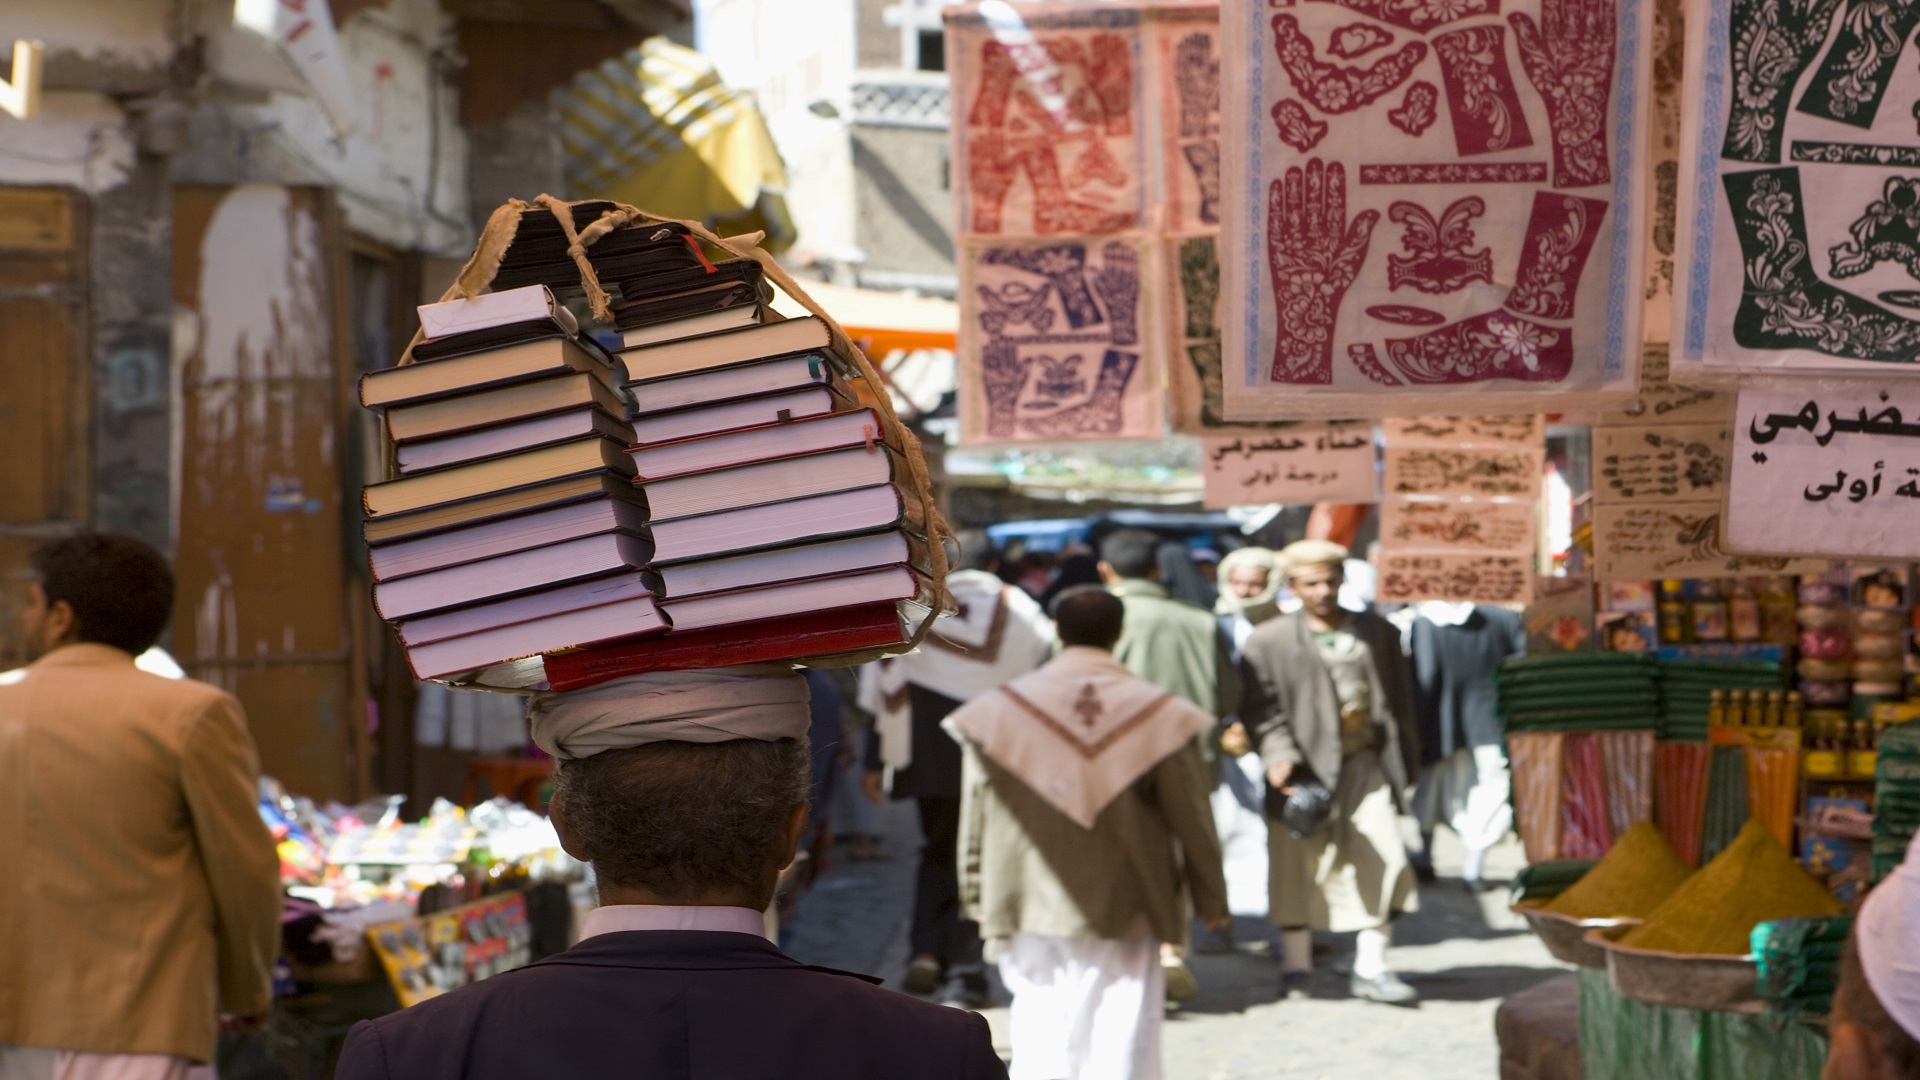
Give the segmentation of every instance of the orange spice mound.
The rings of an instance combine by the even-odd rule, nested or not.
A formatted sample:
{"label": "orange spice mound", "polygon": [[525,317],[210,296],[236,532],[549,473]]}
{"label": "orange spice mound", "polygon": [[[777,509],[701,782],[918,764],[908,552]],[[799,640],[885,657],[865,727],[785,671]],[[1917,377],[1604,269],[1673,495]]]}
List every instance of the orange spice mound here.
{"label": "orange spice mound", "polygon": [[1775,919],[1837,916],[1843,909],[1824,885],[1794,862],[1786,848],[1759,823],[1750,819],[1733,842],[1648,915],[1646,922],[1625,934],[1618,943],[1631,948],[1685,954],[1748,955],[1752,930],[1758,923]]}
{"label": "orange spice mound", "polygon": [[1693,871],[1674,852],[1653,823],[1642,821],[1629,828],[1613,845],[1606,855],[1567,889],[1544,905],[1544,910],[1578,919],[1644,919],[1683,884]]}

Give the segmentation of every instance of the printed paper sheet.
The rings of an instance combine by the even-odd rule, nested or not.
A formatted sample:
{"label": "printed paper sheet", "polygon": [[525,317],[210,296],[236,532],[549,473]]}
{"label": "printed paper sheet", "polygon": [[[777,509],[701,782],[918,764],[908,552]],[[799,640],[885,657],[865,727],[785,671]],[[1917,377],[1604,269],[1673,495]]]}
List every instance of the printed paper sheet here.
{"label": "printed paper sheet", "polygon": [[1739,396],[1726,540],[1729,550],[1873,559],[1920,559],[1920,528],[1914,527],[1920,504],[1920,391],[1864,384],[1847,390],[1829,384],[1797,394],[1742,391]]}
{"label": "printed paper sheet", "polygon": [[1213,508],[1272,503],[1370,503],[1378,500],[1372,425],[1335,422],[1331,424],[1299,424],[1282,431],[1202,440],[1206,507]]}
{"label": "printed paper sheet", "polygon": [[982,301],[961,326],[958,353],[963,439],[996,442],[1158,438],[1162,428],[1162,400],[1145,299],[1146,249],[1135,239],[1026,239],[969,244],[963,253],[961,289]]}
{"label": "printed paper sheet", "polygon": [[1160,226],[1172,234],[1217,228],[1220,222],[1221,107],[1219,9],[1217,3],[1154,7],[1147,27],[1154,63],[1154,82],[1159,101],[1160,164],[1163,218]]}
{"label": "printed paper sheet", "polygon": [[1539,495],[1544,465],[1544,425],[1537,414],[1491,416],[1438,416],[1390,419],[1383,423],[1384,441],[1378,598],[1383,601],[1444,600],[1519,604],[1532,599]]}
{"label": "printed paper sheet", "polygon": [[1914,372],[1920,353],[1920,146],[1913,145],[1920,83],[1907,42],[1920,24],[1920,8],[1912,4],[1830,0],[1701,0],[1689,21],[1682,172],[1680,317],[1676,329],[1675,375],[1853,371],[1898,379]]}
{"label": "printed paper sheet", "polygon": [[1644,171],[1640,153],[1646,116],[1651,0],[1352,0],[1275,5],[1255,0],[1228,0],[1222,5],[1223,87],[1223,126],[1245,150],[1223,157],[1224,387],[1226,416],[1238,420],[1524,410],[1550,395],[1561,409],[1571,401],[1598,402],[1632,389],[1641,337]]}

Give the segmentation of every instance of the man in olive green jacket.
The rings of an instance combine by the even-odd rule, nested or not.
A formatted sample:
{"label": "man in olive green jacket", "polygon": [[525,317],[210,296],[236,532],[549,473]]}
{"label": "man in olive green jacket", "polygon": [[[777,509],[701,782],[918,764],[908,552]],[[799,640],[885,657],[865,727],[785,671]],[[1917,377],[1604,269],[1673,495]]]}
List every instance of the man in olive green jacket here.
{"label": "man in olive green jacket", "polygon": [[1143,529],[1120,529],[1102,540],[1100,571],[1109,591],[1121,598],[1125,608],[1125,632],[1112,652],[1115,659],[1139,676],[1183,698],[1218,718],[1235,714],[1240,706],[1241,684],[1237,668],[1232,661],[1231,645],[1211,612],[1174,598],[1156,580],[1160,571],[1156,556],[1159,538]]}

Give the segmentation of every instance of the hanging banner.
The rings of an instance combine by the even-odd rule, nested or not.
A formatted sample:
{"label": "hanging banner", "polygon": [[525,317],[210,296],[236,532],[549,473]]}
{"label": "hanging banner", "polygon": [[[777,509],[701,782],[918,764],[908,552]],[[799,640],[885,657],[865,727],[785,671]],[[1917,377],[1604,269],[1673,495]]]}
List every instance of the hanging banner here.
{"label": "hanging banner", "polygon": [[1331,424],[1299,424],[1282,431],[1228,438],[1208,437],[1202,443],[1206,507],[1213,508],[1273,503],[1369,503],[1378,501],[1372,425],[1336,422]]}
{"label": "hanging banner", "polygon": [[1920,393],[1861,383],[1843,390],[1830,383],[1799,394],[1742,391],[1739,395],[1725,547],[1736,551],[1805,553],[1848,558],[1912,560],[1920,557],[1920,530],[1914,526],[1920,507]]}
{"label": "hanging banner", "polygon": [[1816,571],[1825,567],[1822,560],[1740,555],[1724,550],[1719,539],[1722,511],[1721,503],[1684,503],[1597,505],[1594,509],[1595,578],[1601,581],[1642,581],[1651,579],[1796,574]]}
{"label": "hanging banner", "polygon": [[1592,477],[1594,502],[1599,505],[1625,502],[1656,503],[1718,501],[1725,489],[1732,433],[1725,425],[1659,425],[1595,426],[1592,431]]}
{"label": "hanging banner", "polygon": [[978,297],[981,303],[961,324],[957,352],[962,440],[996,442],[1159,438],[1162,430],[1163,397],[1152,329],[1148,324],[1143,245],[1130,239],[1097,241],[1037,240],[970,244],[963,252],[961,292]]}
{"label": "hanging banner", "polygon": [[966,235],[1094,235],[1147,230],[1149,195],[1143,70],[1142,9],[1130,5],[1099,3],[1082,5],[989,3],[946,11],[947,59],[952,88],[953,179],[957,232]]}
{"label": "hanging banner", "polygon": [[1472,447],[1463,449],[1397,446],[1389,438],[1384,454],[1384,491],[1389,495],[1465,497],[1469,496],[1537,499],[1543,470],[1543,448]]}
{"label": "hanging banner", "polygon": [[1383,483],[1377,599],[1387,603],[1438,600],[1520,604],[1532,600],[1539,495],[1545,463],[1542,419],[1532,413],[1495,416],[1433,416],[1383,421]]}
{"label": "hanging banner", "polygon": [[1529,556],[1536,542],[1535,529],[1535,504],[1528,502],[1405,498],[1388,500],[1381,505],[1380,539],[1384,549],[1471,554],[1499,553]]}
{"label": "hanging banner", "polygon": [[1225,413],[1233,420],[1526,410],[1551,397],[1555,410],[1622,397],[1635,386],[1644,291],[1643,163],[1651,14],[1649,0],[1464,0],[1434,5],[1371,0],[1275,6],[1255,0],[1228,0],[1222,5],[1223,77],[1223,129],[1241,150],[1222,159]]}
{"label": "hanging banner", "polygon": [[1168,330],[1167,379],[1171,429],[1178,433],[1203,436],[1258,437],[1292,427],[1297,421],[1239,422],[1226,420],[1223,404],[1219,310],[1220,271],[1217,254],[1218,240],[1216,233],[1172,237],[1163,243],[1160,281]]}
{"label": "hanging banner", "polygon": [[[1641,173],[1648,206],[1644,281],[1643,341],[1663,346],[1670,341],[1673,311],[1680,158],[1682,144],[1681,103],[1685,23],[1682,0],[1651,0],[1653,11],[1650,57],[1650,101],[1647,126],[1647,150]],[[1643,357],[1642,386],[1646,382]]]}
{"label": "hanging banner", "polygon": [[1502,416],[1427,416],[1412,418],[1389,418],[1381,423],[1386,442],[1397,447],[1425,446],[1436,447],[1495,447],[1504,445],[1537,446],[1542,444],[1544,430],[1541,417],[1530,413]]}
{"label": "hanging banner", "polygon": [[1700,0],[1688,25],[1681,210],[1681,317],[1676,327],[1675,375],[1868,371],[1878,378],[1906,376],[1920,355],[1920,237],[1913,208],[1920,195],[1920,156],[1902,43],[1914,33],[1915,11],[1908,5],[1848,4],[1839,18],[1834,0],[1798,6],[1773,0]]}
{"label": "hanging banner", "polygon": [[1379,563],[1376,599],[1381,602],[1410,602],[1427,599],[1494,604],[1524,604],[1532,598],[1534,579],[1531,555],[1465,555],[1383,551]]}
{"label": "hanging banner", "polygon": [[1220,77],[1219,8],[1217,4],[1186,4],[1153,8],[1149,24],[1150,49],[1155,63],[1154,85],[1158,96],[1161,142],[1159,150],[1162,199],[1162,228],[1173,234],[1219,227],[1220,221]]}
{"label": "hanging banner", "polygon": [[1669,350],[1667,345],[1649,345],[1643,352],[1640,387],[1635,397],[1616,407],[1601,411],[1597,422],[1603,425],[1626,424],[1656,424],[1713,423],[1731,428],[1735,394],[1731,390],[1684,386],[1669,381]]}

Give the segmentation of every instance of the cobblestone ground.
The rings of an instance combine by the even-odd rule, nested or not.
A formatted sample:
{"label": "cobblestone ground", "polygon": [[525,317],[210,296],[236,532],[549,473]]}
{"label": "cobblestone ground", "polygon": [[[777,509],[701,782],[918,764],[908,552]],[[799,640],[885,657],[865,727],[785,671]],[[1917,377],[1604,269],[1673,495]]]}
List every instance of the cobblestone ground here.
{"label": "cobblestone ground", "polygon": [[[1315,941],[1321,973],[1311,1001],[1277,1001],[1277,960],[1263,922],[1240,917],[1236,927],[1241,945],[1232,954],[1195,956],[1190,960],[1203,993],[1168,1018],[1163,1049],[1167,1080],[1249,1080],[1275,1078],[1382,1080],[1416,1075],[1424,1080],[1490,1080],[1499,1074],[1492,1016],[1501,998],[1565,970],[1505,908],[1505,891],[1470,894],[1457,879],[1460,851],[1443,828],[1436,855],[1441,879],[1421,889],[1421,910],[1399,922],[1390,960],[1423,997],[1418,1008],[1394,1008],[1348,998],[1344,973],[1351,956],[1351,936],[1328,935]],[[852,863],[843,850],[805,899],[791,952],[806,962],[871,973],[898,987],[908,961],[907,934],[918,833],[911,804],[887,804],[879,814],[891,860]],[[1523,862],[1511,838],[1488,858],[1488,877],[1504,879]],[[997,993],[996,1007],[985,1010],[1003,1057],[1008,1052],[1004,993]]]}

